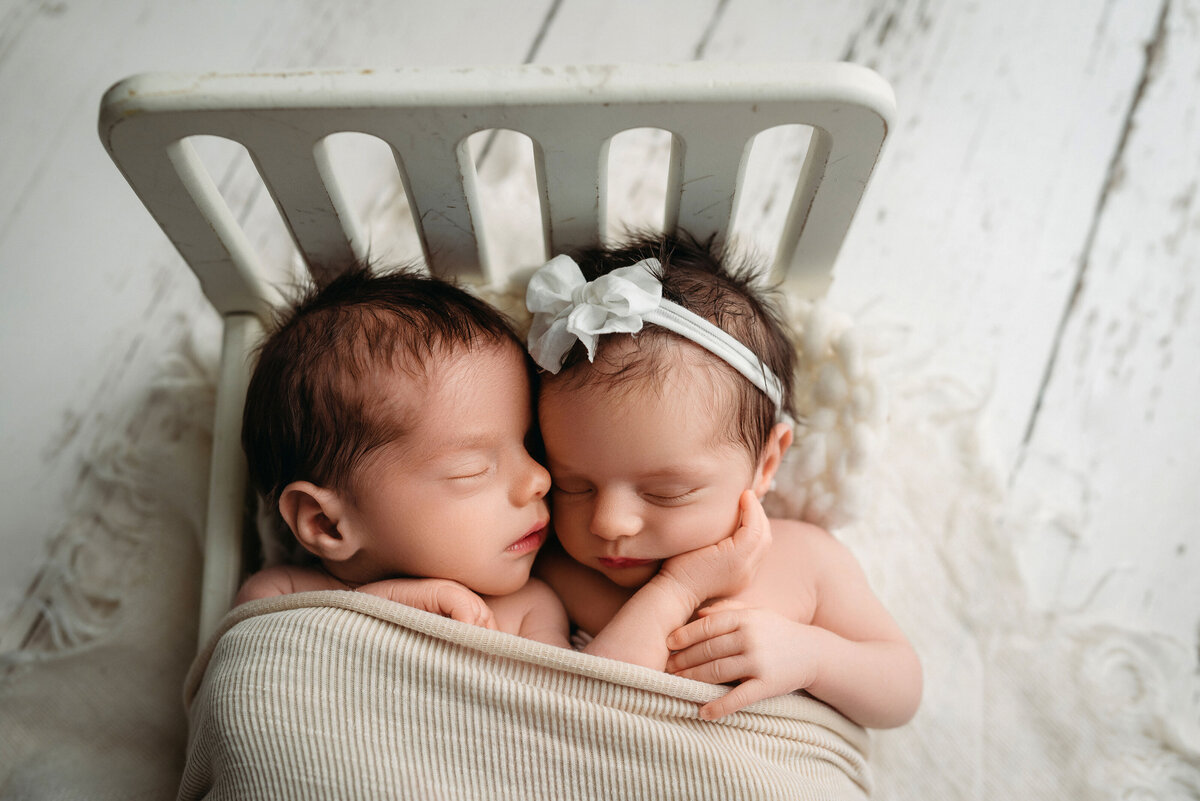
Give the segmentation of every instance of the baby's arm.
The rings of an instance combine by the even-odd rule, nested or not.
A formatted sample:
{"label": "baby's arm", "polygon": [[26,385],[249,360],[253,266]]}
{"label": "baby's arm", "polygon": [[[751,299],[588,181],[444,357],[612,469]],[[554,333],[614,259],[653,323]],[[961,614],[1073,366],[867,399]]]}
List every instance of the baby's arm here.
{"label": "baby's arm", "polygon": [[755,494],[748,490],[740,498],[741,524],[732,535],[713,545],[680,555],[666,561],[660,572],[630,598],[586,647],[585,652],[661,670],[665,668],[670,651],[667,646],[667,636],[688,621],[705,600],[738,592],[748,583],[764,553],[769,549],[771,539],[769,522]]}
{"label": "baby's arm", "polygon": [[463,585],[451,580],[433,579],[397,578],[377,581],[360,586],[357,591],[374,595],[395,602],[470,624],[492,629],[497,628],[491,608],[481,597]]}
{"label": "baby's arm", "polygon": [[[491,611],[479,596],[457,582],[441,579],[420,579],[401,578],[382,580],[357,587],[359,591],[475,625],[496,628]],[[252,575],[241,587],[235,599],[235,606],[252,600],[302,592],[326,590],[349,590],[347,586],[323,571],[306,567],[285,565],[267,568]]]}
{"label": "baby's arm", "polygon": [[847,549],[823,532],[807,555],[812,561],[809,574],[816,577],[817,608],[811,624],[802,624],[771,609],[718,606],[702,611],[702,617],[670,635],[667,643],[677,651],[668,661],[667,669],[675,674],[712,683],[740,682],[728,694],[700,708],[701,718],[716,719],[755,701],[802,689],[839,710],[845,716],[865,727],[886,728],[902,725],[913,717],[923,692],[920,662],[901,630],[870,589],[862,569]]}

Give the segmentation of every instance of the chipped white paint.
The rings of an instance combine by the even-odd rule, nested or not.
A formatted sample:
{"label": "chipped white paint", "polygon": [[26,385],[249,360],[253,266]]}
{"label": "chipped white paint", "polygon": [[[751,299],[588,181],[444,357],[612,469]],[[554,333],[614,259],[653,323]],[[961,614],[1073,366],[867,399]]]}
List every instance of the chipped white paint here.
{"label": "chipped white paint", "polygon": [[1021,556],[1046,602],[1098,611],[1104,619],[1138,630],[1162,631],[1195,642],[1200,609],[1200,399],[1200,162],[1197,76],[1200,72],[1200,49],[1195,46],[1195,18],[1200,2],[1172,2],[1153,41],[1143,87],[1130,117],[1127,138],[1114,156],[1111,185],[1098,212],[1095,235],[1084,254],[1078,296],[1072,300],[1057,355],[1014,486],[1017,510],[1022,499],[1049,493],[1056,505],[1025,530]]}

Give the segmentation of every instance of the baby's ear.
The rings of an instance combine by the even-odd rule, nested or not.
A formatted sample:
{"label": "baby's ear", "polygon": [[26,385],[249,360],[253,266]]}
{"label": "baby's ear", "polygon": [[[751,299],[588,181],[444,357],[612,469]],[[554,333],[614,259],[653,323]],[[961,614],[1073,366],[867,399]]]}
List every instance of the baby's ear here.
{"label": "baby's ear", "polygon": [[756,469],[754,478],[751,488],[760,499],[771,489],[772,481],[782,462],[783,455],[791,444],[793,440],[792,426],[787,423],[777,423],[772,428]]}
{"label": "baby's ear", "polygon": [[347,507],[340,494],[336,491],[321,487],[307,481],[294,481],[286,486],[280,494],[279,509],[282,517],[303,547],[322,560],[337,562],[345,561],[358,551],[359,545],[345,530]]}

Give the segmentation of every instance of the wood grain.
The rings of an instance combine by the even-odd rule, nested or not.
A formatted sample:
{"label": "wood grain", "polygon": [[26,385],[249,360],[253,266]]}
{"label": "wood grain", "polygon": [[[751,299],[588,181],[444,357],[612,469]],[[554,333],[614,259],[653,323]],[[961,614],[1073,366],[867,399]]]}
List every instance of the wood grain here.
{"label": "wood grain", "polygon": [[1014,481],[1014,509],[1031,496],[1055,499],[1024,535],[1023,563],[1048,602],[1084,609],[1123,626],[1171,634],[1188,643],[1200,636],[1200,523],[1200,410],[1200,298],[1200,205],[1196,201],[1200,175],[1200,154],[1197,150],[1200,52],[1195,46],[1196,3],[1171,2],[1149,44],[1144,84],[1128,121],[1128,135],[1115,155],[1110,179],[1082,263],[1076,294],[1071,299],[1053,366]]}
{"label": "wood grain", "polygon": [[[840,258],[831,300],[868,321],[899,322],[906,352],[927,353],[927,369],[956,377],[986,399],[999,463],[1012,482],[1014,514],[1037,503],[1035,524],[1017,530],[1031,582],[1045,600],[1084,604],[1105,619],[1194,639],[1200,606],[1188,582],[1197,571],[1195,482],[1200,478],[1195,405],[1200,395],[1200,314],[1197,310],[1197,51],[1197,0],[1013,0],[1005,3],[779,0],[661,0],[396,3],[389,0],[169,3],[117,0],[77,4],[12,1],[0,13],[0,268],[5,272],[0,335],[0,371],[9,379],[0,400],[5,557],[0,563],[0,620],[15,607],[72,510],[70,501],[102,432],[124,425],[136,441],[132,413],[180,328],[213,325],[190,275],[106,158],[95,137],[95,111],[103,89],[125,75],[148,70],[221,71],[327,66],[709,60],[852,60],[879,70],[896,88],[900,115]],[[228,151],[214,154],[214,170],[231,205],[253,229],[270,204],[251,170]],[[784,136],[771,147],[783,163],[803,152],[803,138]],[[745,214],[766,227],[781,211],[763,201]],[[271,248],[279,233],[261,229],[255,242]]]}

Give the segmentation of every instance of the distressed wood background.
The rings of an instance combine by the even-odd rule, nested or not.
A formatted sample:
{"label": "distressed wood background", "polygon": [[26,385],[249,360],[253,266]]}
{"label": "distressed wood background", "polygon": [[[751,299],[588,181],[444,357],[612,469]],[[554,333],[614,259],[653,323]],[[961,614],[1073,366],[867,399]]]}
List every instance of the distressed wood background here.
{"label": "distressed wood background", "polygon": [[[1035,596],[1048,604],[1086,606],[1105,621],[1198,642],[1200,621],[1200,491],[1200,309],[1197,304],[1200,204],[1194,205],[1200,173],[1200,3],[1195,0],[1017,0],[965,3],[952,0],[607,0],[445,0],[438,2],[275,0],[0,0],[0,376],[0,491],[3,499],[0,622],[12,618],[77,507],[72,506],[100,432],[122,425],[136,446],[143,422],[129,417],[181,327],[217,327],[193,279],[106,156],[94,131],[99,98],[115,80],[142,71],[239,71],[309,67],[752,60],[851,61],[875,68],[896,87],[898,121],[841,256],[830,300],[850,313],[901,322],[905,345],[984,402],[984,432],[1017,510],[1025,499],[1052,496],[1056,506],[1021,534],[1021,564]],[[223,188],[238,214],[251,215],[265,198],[231,172]]]}

